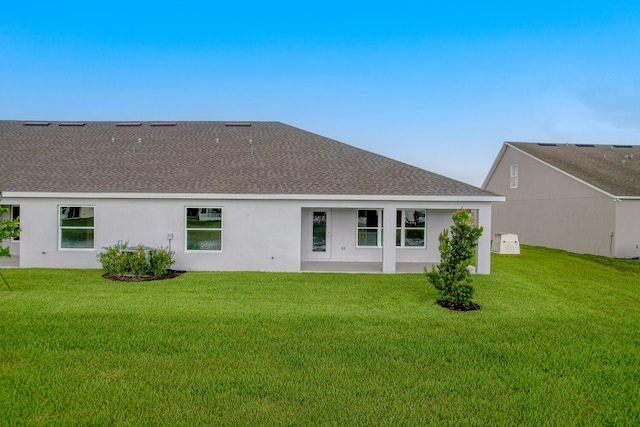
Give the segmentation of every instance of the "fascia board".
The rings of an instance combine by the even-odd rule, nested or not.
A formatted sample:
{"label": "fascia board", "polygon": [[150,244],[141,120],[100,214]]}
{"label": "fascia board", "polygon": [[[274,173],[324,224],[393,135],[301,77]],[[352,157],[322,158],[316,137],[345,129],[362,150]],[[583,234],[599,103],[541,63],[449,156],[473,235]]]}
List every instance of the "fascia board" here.
{"label": "fascia board", "polygon": [[501,202],[507,199],[503,196],[445,196],[397,195],[338,195],[316,194],[216,194],[194,193],[81,193],[46,192],[4,192],[3,197],[10,198],[85,199],[190,199],[243,200],[307,200],[366,201],[406,201],[435,202]]}

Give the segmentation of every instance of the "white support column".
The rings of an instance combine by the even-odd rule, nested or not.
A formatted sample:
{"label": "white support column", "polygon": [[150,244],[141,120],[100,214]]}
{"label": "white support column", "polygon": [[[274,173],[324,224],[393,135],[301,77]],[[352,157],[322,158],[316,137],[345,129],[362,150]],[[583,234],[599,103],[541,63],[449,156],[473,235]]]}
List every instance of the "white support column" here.
{"label": "white support column", "polygon": [[477,225],[483,227],[483,231],[482,236],[479,238],[476,259],[476,271],[480,274],[490,274],[491,241],[492,236],[491,227],[491,203],[487,203],[478,209]]}
{"label": "white support column", "polygon": [[397,209],[393,206],[385,206],[383,210],[383,273],[396,273],[396,213]]}

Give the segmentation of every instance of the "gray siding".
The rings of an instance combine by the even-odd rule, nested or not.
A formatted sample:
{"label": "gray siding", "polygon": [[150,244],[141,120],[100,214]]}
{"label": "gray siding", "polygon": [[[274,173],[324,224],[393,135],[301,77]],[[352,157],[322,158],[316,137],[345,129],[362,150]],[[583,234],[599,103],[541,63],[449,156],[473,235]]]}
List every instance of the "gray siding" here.
{"label": "gray siding", "polygon": [[[578,253],[587,253],[615,257],[614,238],[616,230],[615,219],[616,205],[612,198],[565,174],[507,145],[505,151],[485,184],[485,189],[506,196],[506,202],[494,204],[492,212],[492,228],[495,232],[508,232],[518,234],[521,243],[531,245],[556,248]],[[510,188],[510,166],[518,164],[518,188]]]}
{"label": "gray siding", "polygon": [[615,203],[616,213],[615,248],[614,256],[622,258],[635,258],[640,257],[640,200],[622,200]]}

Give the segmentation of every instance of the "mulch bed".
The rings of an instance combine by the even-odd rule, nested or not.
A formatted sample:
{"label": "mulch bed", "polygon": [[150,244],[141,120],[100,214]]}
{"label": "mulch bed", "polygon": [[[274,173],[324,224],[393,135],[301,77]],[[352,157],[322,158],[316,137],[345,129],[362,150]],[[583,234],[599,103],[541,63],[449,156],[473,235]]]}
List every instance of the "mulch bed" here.
{"label": "mulch bed", "polygon": [[480,310],[480,306],[472,302],[466,305],[454,303],[450,301],[446,300],[437,300],[436,303],[442,307],[446,308],[453,311],[460,311],[464,312],[467,311]]}
{"label": "mulch bed", "polygon": [[177,270],[169,270],[167,274],[162,276],[142,276],[138,277],[132,276],[124,276],[115,274],[107,273],[103,275],[103,278],[110,280],[116,281],[131,282],[139,282],[161,280],[170,279],[175,278],[185,273],[187,271]]}

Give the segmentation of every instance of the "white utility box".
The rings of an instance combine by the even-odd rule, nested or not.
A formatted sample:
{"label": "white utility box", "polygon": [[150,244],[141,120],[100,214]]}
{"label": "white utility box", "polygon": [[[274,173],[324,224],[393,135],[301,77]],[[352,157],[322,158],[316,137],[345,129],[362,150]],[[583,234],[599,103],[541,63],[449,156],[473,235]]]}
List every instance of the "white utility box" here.
{"label": "white utility box", "polygon": [[496,233],[492,245],[492,252],[502,254],[520,254],[520,247],[518,237],[518,235],[510,233]]}

